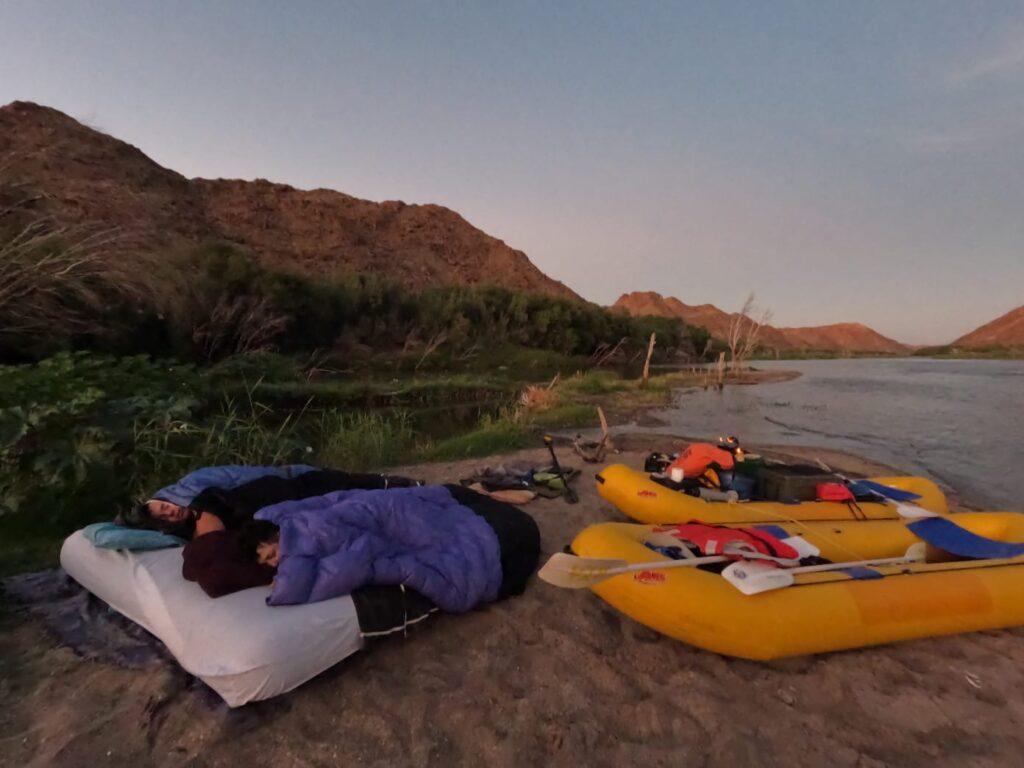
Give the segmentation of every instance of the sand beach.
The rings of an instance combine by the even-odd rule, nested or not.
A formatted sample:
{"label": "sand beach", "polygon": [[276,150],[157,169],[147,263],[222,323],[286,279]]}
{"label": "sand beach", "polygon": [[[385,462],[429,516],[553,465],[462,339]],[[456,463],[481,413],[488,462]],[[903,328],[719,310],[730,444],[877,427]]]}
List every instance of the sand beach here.
{"label": "sand beach", "polygon": [[[7,606],[0,636],[0,765],[318,766],[577,765],[696,765],[989,766],[1014,764],[1024,749],[1024,703],[1017,694],[1024,683],[1024,630],[988,632],[766,663],[732,660],[667,639],[617,613],[587,591],[558,590],[534,579],[525,595],[461,616],[440,616],[402,636],[379,642],[289,694],[233,711],[194,690],[186,674],[170,663],[135,671],[80,658],[55,643],[40,623]],[[621,517],[597,496],[592,478],[600,465],[582,465],[578,505],[540,498],[525,507],[539,522],[545,555],[561,550],[584,525]],[[429,481],[453,480],[478,467],[507,460],[544,461],[543,449],[478,460],[418,466],[398,470]],[[843,453],[786,447],[788,455],[818,456],[846,474],[892,472],[891,468]],[[616,460],[639,466],[646,450],[670,448],[675,442],[666,436],[629,437]]]}

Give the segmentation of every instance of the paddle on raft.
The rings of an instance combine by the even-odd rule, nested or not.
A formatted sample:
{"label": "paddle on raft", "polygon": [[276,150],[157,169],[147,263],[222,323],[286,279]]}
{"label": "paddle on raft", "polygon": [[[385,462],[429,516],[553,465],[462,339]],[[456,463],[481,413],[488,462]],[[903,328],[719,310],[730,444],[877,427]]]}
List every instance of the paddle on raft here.
{"label": "paddle on raft", "polygon": [[[934,517],[941,516],[934,512],[913,504],[898,501],[888,498],[882,494],[878,493],[881,503],[892,506],[895,506],[898,516],[905,519],[917,519],[927,517]],[[852,484],[859,481],[853,480],[835,471],[819,458],[815,458],[816,463],[827,471],[835,475],[848,484]]]}
{"label": "paddle on raft", "polygon": [[722,556],[697,557],[691,559],[658,561],[646,563],[629,564],[626,560],[616,559],[585,558],[566,553],[555,553],[538,572],[538,577],[552,585],[565,588],[576,589],[589,587],[620,574],[645,571],[684,567],[694,567],[699,565],[726,562],[734,558]]}
{"label": "paddle on raft", "polygon": [[[585,558],[566,553],[555,553],[538,572],[539,578],[555,586],[574,589],[590,587],[612,577],[627,573],[661,570],[726,562],[739,557],[749,558],[734,562],[724,570],[722,575],[745,594],[752,594],[791,585],[794,580],[791,574],[839,570],[862,566],[920,562],[924,560],[924,543],[916,543],[910,547],[903,557],[826,564],[793,568],[771,566],[757,561],[775,561],[772,557],[748,552],[738,552],[731,556],[710,556],[679,560],[667,560],[631,564],[621,559]],[[758,570],[754,576],[734,577],[740,566],[752,566]],[[749,587],[739,585],[749,578],[765,587],[748,592]],[[734,580],[725,575],[733,568]],[[782,574],[769,584],[772,574]],[[788,583],[780,582],[788,577]]]}
{"label": "paddle on raft", "polygon": [[[570,588],[586,588],[619,574],[685,567],[694,567],[707,564],[721,563],[743,558],[772,561],[781,564],[798,564],[797,560],[782,559],[743,549],[730,550],[727,545],[725,554],[699,557],[689,553],[680,560],[665,560],[631,564],[622,559],[587,558],[565,553],[555,553],[537,574],[541,579],[555,586]],[[671,538],[675,545],[679,545],[679,539]],[[687,547],[680,547],[685,552]]]}
{"label": "paddle on raft", "polygon": [[826,564],[793,568],[781,568],[759,562],[738,561],[726,567],[721,573],[724,578],[745,595],[753,595],[794,585],[796,574],[833,571],[859,567],[891,565],[920,562],[925,561],[925,543],[919,542],[910,546],[904,555],[899,557]]}

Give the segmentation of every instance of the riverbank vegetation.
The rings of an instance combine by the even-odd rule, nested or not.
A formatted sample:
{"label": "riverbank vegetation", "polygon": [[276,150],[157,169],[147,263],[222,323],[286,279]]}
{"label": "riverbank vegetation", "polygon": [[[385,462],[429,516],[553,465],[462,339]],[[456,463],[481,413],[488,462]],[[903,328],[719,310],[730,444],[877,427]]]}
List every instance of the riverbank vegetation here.
{"label": "riverbank vegetation", "polygon": [[[510,370],[487,376],[469,373],[419,373],[413,378],[310,378],[298,360],[269,353],[233,357],[211,367],[138,356],[113,356],[79,351],[59,353],[34,364],[0,366],[0,570],[11,573],[51,561],[62,538],[77,527],[96,520],[109,519],[119,509],[198,466],[229,463],[307,463],[351,469],[379,469],[402,464],[483,456],[535,444],[544,430],[595,426],[598,404],[614,418],[625,418],[645,408],[667,405],[675,388],[700,385],[705,377],[699,372],[656,374],[646,383],[606,370],[556,372],[550,381],[528,385]],[[547,396],[530,398],[530,390],[542,390]],[[545,359],[545,376],[554,360]]]}
{"label": "riverbank vegetation", "polygon": [[914,351],[912,356],[942,359],[1024,359],[1024,348],[1000,347],[974,348],[954,347],[950,345],[941,345],[921,348]]}
{"label": "riverbank vegetation", "polygon": [[46,234],[19,232],[10,237],[0,278],[0,360],[33,361],[67,348],[83,348],[115,354],[147,354],[196,362],[212,362],[236,355],[270,348],[288,354],[326,350],[357,362],[382,351],[400,350],[399,360],[419,370],[431,358],[472,357],[483,346],[503,344],[570,355],[590,356],[605,347],[639,348],[656,331],[664,350],[702,350],[707,333],[667,318],[634,318],[584,302],[516,292],[494,286],[439,286],[414,294],[378,277],[342,275],[318,281],[290,271],[264,268],[236,247],[209,245],[183,257],[147,258],[136,264],[103,238],[61,231]]}

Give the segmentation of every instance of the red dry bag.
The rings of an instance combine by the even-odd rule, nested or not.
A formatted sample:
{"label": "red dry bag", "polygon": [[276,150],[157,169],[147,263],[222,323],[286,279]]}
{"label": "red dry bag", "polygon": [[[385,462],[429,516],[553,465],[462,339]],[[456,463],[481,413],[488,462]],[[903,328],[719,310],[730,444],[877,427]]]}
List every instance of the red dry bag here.
{"label": "red dry bag", "polygon": [[816,497],[819,501],[834,502],[851,502],[855,501],[855,497],[851,490],[845,485],[841,483],[821,483],[816,486]]}

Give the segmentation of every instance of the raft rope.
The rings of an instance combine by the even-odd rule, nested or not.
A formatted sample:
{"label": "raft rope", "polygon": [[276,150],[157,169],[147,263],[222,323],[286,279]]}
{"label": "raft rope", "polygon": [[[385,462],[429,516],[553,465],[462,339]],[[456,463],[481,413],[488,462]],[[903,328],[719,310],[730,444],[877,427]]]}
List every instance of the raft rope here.
{"label": "raft rope", "polygon": [[860,506],[855,499],[846,502],[847,505],[855,519],[862,520],[866,520],[868,519],[867,515]]}

